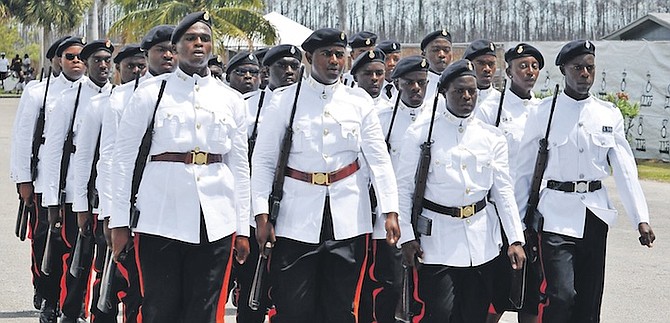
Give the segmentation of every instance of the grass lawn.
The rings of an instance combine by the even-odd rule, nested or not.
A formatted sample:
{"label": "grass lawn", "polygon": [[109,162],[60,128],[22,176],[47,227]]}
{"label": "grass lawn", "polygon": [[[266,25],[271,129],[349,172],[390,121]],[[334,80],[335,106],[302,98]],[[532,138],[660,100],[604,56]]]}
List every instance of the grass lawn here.
{"label": "grass lawn", "polygon": [[652,180],[670,183],[670,163],[654,160],[638,160],[638,168],[639,178],[642,179]]}

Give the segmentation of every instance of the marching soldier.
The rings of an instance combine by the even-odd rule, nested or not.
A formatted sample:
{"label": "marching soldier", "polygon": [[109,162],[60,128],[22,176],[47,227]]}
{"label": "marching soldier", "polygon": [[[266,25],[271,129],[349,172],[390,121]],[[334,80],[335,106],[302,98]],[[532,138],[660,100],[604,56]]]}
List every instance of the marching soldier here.
{"label": "marching soldier", "polygon": [[[407,130],[419,117],[431,112],[431,101],[425,98],[426,89],[428,85],[428,62],[423,56],[410,56],[400,60],[394,70],[392,77],[400,95],[397,105],[388,105],[379,111],[379,117],[383,132],[387,142],[394,170],[398,167],[402,140]],[[371,275],[367,276],[374,291],[370,290],[369,294],[361,296],[371,298],[374,305],[374,320],[364,322],[395,322],[395,310],[400,298],[402,273],[401,252],[396,246],[390,246],[382,241],[384,237],[383,218],[378,218],[373,233],[373,270],[369,270]]]}
{"label": "marching soldier", "polygon": [[[249,248],[249,168],[247,152],[246,117],[244,102],[239,95],[211,76],[207,64],[212,48],[212,33],[210,15],[202,11],[188,14],[177,26],[170,37],[178,58],[178,68],[174,72],[147,79],[136,90],[120,121],[112,161],[114,195],[112,203],[112,240],[116,259],[128,244],[129,230],[133,226],[136,255],[140,267],[143,295],[141,314],[143,322],[221,322],[225,313],[226,294],[235,249],[237,262],[245,262]],[[135,205],[131,205],[131,189],[139,184]],[[143,171],[135,166],[147,166]],[[133,178],[142,181],[133,183]]]}
{"label": "marching soldier", "polygon": [[383,88],[382,92],[388,100],[392,101],[392,98],[396,95],[398,91],[395,87],[391,76],[398,62],[401,58],[401,44],[394,40],[385,40],[377,45],[377,49],[381,50],[385,55],[385,79],[383,84]]}
{"label": "marching soldier", "polygon": [[[122,221],[125,217],[111,219],[112,207],[112,156],[117,132],[118,124],[125,109],[128,106],[133,93],[138,86],[152,77],[172,72],[176,65],[175,58],[170,41],[174,26],[166,25],[159,25],[152,28],[143,38],[140,47],[146,62],[146,73],[137,80],[137,73],[129,82],[127,77],[125,83],[115,88],[109,98],[109,105],[104,108],[100,137],[100,157],[98,165],[98,191],[100,198],[100,213],[105,220],[105,228],[111,228],[114,222]],[[124,284],[117,283],[118,279],[114,279],[113,286],[124,291],[125,295],[121,300],[124,304],[124,322],[138,322],[139,314],[139,306],[142,300],[139,275],[134,247],[131,242],[125,249],[125,257],[117,262],[118,271],[123,277]],[[111,236],[107,240],[109,249],[112,249]],[[112,299],[115,304],[118,300]],[[116,290],[112,295],[117,295]],[[128,236],[126,241],[131,240]]]}
{"label": "marching soldier", "polygon": [[[111,247],[111,234],[107,226],[108,221],[100,211],[98,194],[102,181],[98,178],[99,158],[103,117],[105,112],[110,106],[110,92],[106,91],[92,97],[84,110],[80,112],[83,120],[78,132],[77,148],[74,154],[72,162],[74,166],[74,187],[75,197],[72,208],[77,214],[80,230],[87,230],[87,226],[93,225],[94,229],[93,233],[96,245],[96,256],[93,265],[93,269],[96,275],[93,287],[93,293],[91,310],[93,322],[116,322],[117,310],[118,306],[112,306],[112,311],[105,313],[99,310],[97,305],[100,294],[103,271],[108,243]],[[113,61],[119,74],[122,84],[129,83],[140,77],[146,70],[146,59],[139,45],[126,45],[118,52]],[[129,297],[124,297],[124,315],[131,321],[135,321],[138,313],[140,302],[139,295],[130,290],[123,289]],[[118,304],[117,299],[109,300],[114,304]]]}
{"label": "marching soldier", "polygon": [[[372,108],[372,102],[362,90],[349,88],[339,82],[345,62],[346,35],[338,30],[326,28],[313,32],[302,45],[311,68],[311,76],[304,81],[288,88],[281,95],[276,97],[266,111],[252,160],[253,205],[257,228],[256,234],[259,246],[265,247],[266,240],[274,243],[270,268],[272,280],[272,299],[277,309],[272,322],[354,322],[357,314],[357,287],[364,268],[368,234],[372,232],[367,174],[360,173],[359,153],[363,155],[369,166],[381,210],[386,216],[387,241],[394,245],[399,235],[397,223],[395,180],[378,119]],[[280,180],[286,179],[280,192],[273,192],[273,215],[277,215],[276,226],[270,223],[269,201],[274,175]],[[274,174],[279,159],[278,146],[287,154],[286,173]],[[288,126],[293,133],[291,142],[281,143]],[[277,198],[275,194],[282,194],[281,206],[275,214]]]}
{"label": "marching soldier", "polygon": [[439,80],[441,74],[452,61],[452,36],[445,28],[428,34],[421,40],[420,47],[423,55],[427,60],[429,65],[428,84],[426,94],[426,98],[434,98]]}
{"label": "marching soldier", "polygon": [[[540,100],[534,97],[532,90],[544,65],[544,59],[539,50],[529,44],[521,43],[507,50],[504,57],[508,65],[505,71],[511,84],[505,91],[504,99],[502,103],[491,100],[482,103],[475,111],[475,117],[486,123],[500,128],[507,139],[509,154],[510,175],[514,181],[514,172],[518,155],[519,145],[530,109],[536,108]],[[504,311],[517,311],[519,323],[532,323],[537,322],[537,311],[540,300],[539,290],[541,281],[541,269],[538,262],[528,262],[526,270],[525,300],[521,309],[516,309],[509,299],[512,279],[510,261],[503,252],[496,262],[498,267],[494,281],[493,298],[492,304],[495,312],[489,315],[488,322],[494,323],[499,321]],[[507,250],[507,245],[503,244],[503,250]]]}
{"label": "marching soldier", "polygon": [[[350,55],[350,60],[351,62],[355,61],[357,57],[363,53],[374,50],[376,43],[377,39],[377,35],[371,32],[366,31],[362,31],[353,35],[349,41],[349,46],[351,50]],[[355,81],[352,72],[345,72],[342,76],[342,83],[346,86],[355,87]]]}
{"label": "marching soldier", "polygon": [[252,53],[257,57],[259,63],[261,63],[260,66],[260,71],[259,76],[260,84],[259,88],[264,90],[267,86],[269,82],[269,73],[267,67],[262,64],[263,61],[265,56],[270,48],[263,48],[256,50]]}
{"label": "marching soldier", "polygon": [[[413,318],[415,322],[485,322],[491,297],[492,281],[492,260],[499,255],[501,243],[499,223],[502,222],[510,245],[508,253],[514,269],[521,270],[525,260],[523,231],[514,199],[512,183],[507,167],[508,155],[506,142],[501,131],[474,118],[472,114],[477,96],[476,75],[471,61],[460,60],[451,64],[441,75],[439,91],[445,96],[446,109],[439,109],[434,117],[421,118],[410,127],[404,140],[396,173],[398,180],[400,209],[403,215],[411,214],[416,171],[422,143],[430,139],[432,156],[428,166],[425,191],[422,201],[423,210],[418,216],[422,222],[432,222],[432,230],[409,222],[405,216],[401,217],[402,233],[401,240],[404,262],[415,268],[418,264],[415,259],[420,259],[422,265],[417,269],[418,277],[415,294],[423,307],[419,315]],[[488,211],[486,195],[490,192],[498,203],[499,215]],[[417,241],[412,225],[421,235]]]}
{"label": "marching soldier", "polygon": [[232,88],[237,91],[247,100],[258,94],[258,90],[260,85],[260,80],[259,76],[260,72],[260,64],[255,55],[247,51],[241,51],[230,59],[226,71],[226,80],[230,86]]}
{"label": "marching soldier", "polygon": [[635,160],[625,136],[623,119],[619,110],[610,103],[599,100],[589,93],[595,77],[595,47],[591,41],[577,40],[565,44],[557,56],[555,63],[565,77],[565,89],[556,99],[555,110],[550,108],[552,101],[544,100],[537,109],[531,110],[520,145],[517,169],[516,193],[521,215],[525,214],[525,207],[528,200],[530,183],[539,145],[539,139],[545,137],[548,121],[551,120],[548,142],[548,156],[546,169],[543,177],[547,186],[542,189],[537,209],[543,220],[543,225],[540,229],[540,254],[544,277],[542,292],[546,297],[546,301],[540,305],[540,322],[599,322],[604,280],[607,228],[615,222],[617,211],[611,208],[612,204],[601,181],[613,173],[627,213],[639,231],[639,241],[643,245],[651,248],[656,237],[649,224],[649,212],[638,178]]}
{"label": "marching soldier", "polygon": [[[268,71],[268,86],[250,99],[248,101],[248,121],[249,151],[252,156],[257,135],[267,108],[275,95],[280,95],[286,87],[296,83],[299,77],[302,58],[302,51],[294,45],[285,44],[273,47],[266,52],[262,64]],[[241,323],[252,322],[262,323],[265,319],[266,309],[270,307],[270,301],[267,295],[267,288],[269,284],[264,283],[258,310],[254,310],[249,307],[249,301],[253,278],[258,263],[259,251],[259,245],[253,241],[250,245],[250,252],[248,260],[243,264],[237,266],[236,281],[237,291],[235,295],[239,298],[236,302],[237,306],[237,321]],[[252,214],[250,224],[250,236],[255,236],[255,222]]]}
{"label": "marching soldier", "polygon": [[[78,234],[86,234],[84,218],[80,222],[73,208],[73,203],[77,200],[74,162],[70,162],[70,155],[76,152],[77,143],[84,138],[78,136],[92,97],[100,93],[109,93],[113,87],[108,81],[112,54],[114,48],[109,40],[97,40],[86,44],[78,57],[86,64],[88,77],[84,78],[74,87],[63,91],[54,111],[48,119],[48,130],[45,143],[45,172],[47,183],[43,202],[49,209],[49,217],[53,219],[62,217],[63,224],[62,228],[64,241],[69,248],[65,256],[68,270],[62,276],[66,290],[61,293],[61,301],[63,316],[61,322],[75,322],[80,318],[85,318],[86,314],[82,307],[88,294],[88,278],[93,257],[92,242],[90,246],[84,246],[81,264],[73,263],[73,253]],[[82,266],[81,274],[76,278],[70,272],[71,266]]]}
{"label": "marching soldier", "polygon": [[373,100],[375,113],[383,108],[389,105],[389,101],[382,94],[382,85],[385,79],[385,56],[383,52],[379,50],[374,50],[360,55],[354,62],[350,71],[358,87],[361,88],[367,92]]}
{"label": "marching soldier", "polygon": [[495,103],[499,102],[500,98],[500,92],[491,85],[497,68],[496,46],[488,40],[479,39],[481,40],[476,40],[469,44],[464,53],[463,58],[471,61],[475,67],[478,92],[475,112],[478,107],[489,100]]}
{"label": "marching soldier", "polygon": [[220,55],[216,55],[209,59],[208,63],[208,67],[213,77],[223,81],[224,67],[223,61]]}
{"label": "marching soldier", "polygon": [[[75,58],[79,53],[83,45],[80,38],[68,37],[51,46],[47,54],[53,56],[53,70],[63,71],[57,76],[52,76],[48,82],[41,82],[37,85],[26,90],[22,96],[16,118],[12,152],[14,164],[12,175],[18,187],[19,194],[25,202],[31,201],[33,218],[31,222],[31,243],[33,264],[32,268],[35,291],[34,305],[40,309],[40,323],[56,322],[60,310],[59,306],[60,284],[61,271],[63,267],[60,263],[65,246],[61,244],[62,248],[53,249],[50,258],[54,260],[53,270],[48,276],[39,270],[43,259],[49,225],[47,211],[42,202],[45,189],[45,171],[44,152],[42,148],[44,137],[47,133],[46,120],[55,107],[55,103],[60,97],[60,92],[75,85],[77,80],[83,76],[85,68],[81,60]],[[36,132],[40,125],[43,129],[41,133]]]}

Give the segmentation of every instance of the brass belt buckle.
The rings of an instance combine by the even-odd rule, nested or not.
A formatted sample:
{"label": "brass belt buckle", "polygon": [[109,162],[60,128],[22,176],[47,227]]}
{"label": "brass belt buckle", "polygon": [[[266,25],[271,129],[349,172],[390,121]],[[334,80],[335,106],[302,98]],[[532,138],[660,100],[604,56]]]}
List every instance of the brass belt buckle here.
{"label": "brass belt buckle", "polygon": [[192,163],[198,165],[205,165],[207,164],[208,154],[207,152],[199,152],[193,151],[191,152],[192,156]]}
{"label": "brass belt buckle", "polygon": [[326,185],[326,186],[330,185],[329,174],[325,173],[313,173],[312,175],[312,179],[311,183],[317,185]]}
{"label": "brass belt buckle", "polygon": [[586,193],[588,190],[588,182],[584,181],[580,182],[577,182],[575,186],[575,192],[580,193]]}
{"label": "brass belt buckle", "polygon": [[475,214],[475,204],[470,204],[472,205],[464,206],[460,207],[460,213],[459,218],[461,218],[461,219],[470,217]]}

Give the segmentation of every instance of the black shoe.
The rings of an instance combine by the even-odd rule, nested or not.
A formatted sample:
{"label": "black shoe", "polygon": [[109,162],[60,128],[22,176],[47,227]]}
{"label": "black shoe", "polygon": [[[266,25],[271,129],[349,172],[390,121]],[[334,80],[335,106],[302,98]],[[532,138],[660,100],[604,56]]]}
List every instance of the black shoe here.
{"label": "black shoe", "polygon": [[34,289],[33,304],[33,305],[36,310],[40,310],[41,308],[42,303],[43,299],[36,289]]}
{"label": "black shoe", "polygon": [[57,319],[59,315],[58,306],[57,308],[57,303],[53,303],[46,300],[44,300],[41,305],[40,310],[39,323],[57,323]]}

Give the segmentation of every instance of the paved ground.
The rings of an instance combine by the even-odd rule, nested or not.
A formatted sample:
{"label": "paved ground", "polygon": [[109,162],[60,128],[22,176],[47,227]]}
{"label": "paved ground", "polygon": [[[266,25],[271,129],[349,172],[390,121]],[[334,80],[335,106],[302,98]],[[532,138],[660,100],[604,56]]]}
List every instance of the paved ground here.
{"label": "paved ground", "polygon": [[[637,241],[637,235],[626,217],[615,190],[614,181],[608,180],[606,184],[618,208],[622,213],[617,224],[609,232],[607,268],[602,314],[602,321],[606,323],[626,323],[635,322],[662,323],[670,321],[670,297],[668,291],[670,287],[670,252],[668,243],[670,228],[670,184],[665,184],[647,181],[643,182],[643,188],[647,197],[652,217],[652,224],[658,239],[653,249],[642,248]],[[12,323],[37,322],[37,313],[32,307],[32,290],[29,271],[29,242],[20,242],[13,234],[17,202],[14,185],[8,180],[8,155],[11,128],[18,99],[0,99],[0,151],[5,152],[5,156],[0,158],[0,215],[0,241],[0,319],[0,323]],[[226,320],[234,323],[234,309],[228,306]],[[502,320],[506,323],[515,322],[515,314],[506,314]]]}

